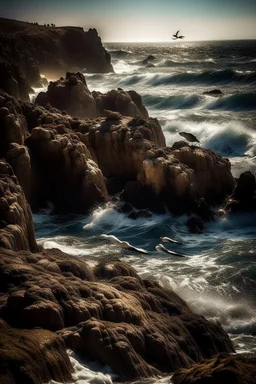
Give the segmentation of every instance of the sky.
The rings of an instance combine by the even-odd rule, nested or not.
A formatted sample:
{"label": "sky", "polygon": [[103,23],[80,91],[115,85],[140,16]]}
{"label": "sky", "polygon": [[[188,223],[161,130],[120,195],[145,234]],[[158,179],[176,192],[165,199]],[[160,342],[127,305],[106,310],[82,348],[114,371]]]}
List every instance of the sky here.
{"label": "sky", "polygon": [[54,0],[0,0],[0,17],[4,17],[19,20],[42,23],[53,23],[57,26],[66,25],[80,26],[85,29],[96,28],[99,34],[104,42],[157,42],[172,41],[172,35],[179,29],[187,41],[194,40],[218,40],[241,39],[256,39],[256,0]]}

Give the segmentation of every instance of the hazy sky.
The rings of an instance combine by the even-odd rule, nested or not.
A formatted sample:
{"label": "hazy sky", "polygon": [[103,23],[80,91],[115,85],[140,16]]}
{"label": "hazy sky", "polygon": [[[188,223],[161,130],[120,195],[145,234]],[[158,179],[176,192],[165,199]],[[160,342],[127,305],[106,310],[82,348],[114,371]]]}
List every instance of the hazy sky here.
{"label": "hazy sky", "polygon": [[142,41],[170,41],[172,35],[178,28],[187,40],[236,39],[256,39],[256,0],[124,0],[55,0],[0,0],[0,16],[27,21],[36,21],[40,23],[54,23],[58,25],[78,25],[86,29],[93,27],[97,29],[103,41],[127,41],[131,42]]}

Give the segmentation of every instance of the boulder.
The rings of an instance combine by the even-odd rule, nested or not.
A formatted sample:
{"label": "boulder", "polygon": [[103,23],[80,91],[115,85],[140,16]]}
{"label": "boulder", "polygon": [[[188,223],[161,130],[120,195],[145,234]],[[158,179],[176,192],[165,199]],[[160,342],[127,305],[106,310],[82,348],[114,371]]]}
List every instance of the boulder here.
{"label": "boulder", "polygon": [[46,93],[41,92],[35,100],[35,103],[45,106],[48,102],[54,107],[62,111],[64,110],[72,116],[76,116],[80,118],[91,117],[95,117],[97,114],[96,109],[96,105],[95,101],[90,92],[87,86],[84,76],[80,72],[76,73],[71,73],[67,72],[65,79],[61,78],[57,81],[49,83],[48,89]]}
{"label": "boulder", "polygon": [[145,118],[149,118],[148,113],[142,102],[142,98],[137,92],[133,91],[129,91],[127,92],[120,88],[116,90],[112,90],[104,94],[100,92],[93,91],[92,94],[96,102],[99,115],[104,117],[106,114],[105,110],[109,110],[117,112],[124,116],[130,116],[134,117],[137,116],[141,116]]}

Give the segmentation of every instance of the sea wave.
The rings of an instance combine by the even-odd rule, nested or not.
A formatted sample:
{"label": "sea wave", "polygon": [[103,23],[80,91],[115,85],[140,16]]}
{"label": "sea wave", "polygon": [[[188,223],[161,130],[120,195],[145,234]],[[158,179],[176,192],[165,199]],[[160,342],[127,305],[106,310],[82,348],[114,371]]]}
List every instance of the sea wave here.
{"label": "sea wave", "polygon": [[237,94],[232,95],[228,96],[224,96],[220,97],[212,102],[206,107],[209,109],[219,109],[223,110],[242,111],[256,110],[256,93],[252,92],[251,93]]}
{"label": "sea wave", "polygon": [[237,71],[229,69],[222,70],[218,70],[198,72],[186,72],[171,74],[154,74],[150,73],[142,74],[136,74],[128,76],[120,81],[120,85],[126,86],[129,85],[133,85],[141,83],[151,86],[161,86],[173,84],[188,85],[198,84],[207,85],[223,84],[236,83],[240,83],[244,84],[251,85],[256,83],[256,72],[246,71]]}
{"label": "sea wave", "polygon": [[143,101],[146,107],[151,107],[162,110],[169,108],[172,109],[181,109],[192,108],[200,104],[204,98],[202,95],[193,94],[191,95],[175,95],[167,97],[155,95],[149,95],[149,94],[143,96]]}

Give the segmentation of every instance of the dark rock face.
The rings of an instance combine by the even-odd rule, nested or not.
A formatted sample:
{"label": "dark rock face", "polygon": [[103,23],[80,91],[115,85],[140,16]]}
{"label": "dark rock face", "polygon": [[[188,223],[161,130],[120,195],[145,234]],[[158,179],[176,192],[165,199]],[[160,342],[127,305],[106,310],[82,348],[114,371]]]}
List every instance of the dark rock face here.
{"label": "dark rock face", "polygon": [[3,384],[42,384],[54,380],[61,382],[71,381],[71,374],[72,368],[66,351],[64,342],[60,337],[53,333],[42,329],[30,330],[12,329],[6,323],[0,319],[0,362],[0,382]]}
{"label": "dark rock face", "polygon": [[246,211],[252,212],[256,210],[256,180],[254,175],[250,172],[243,172],[240,176],[233,194],[229,197],[220,213],[225,214],[236,213]]}
{"label": "dark rock face", "polygon": [[28,103],[21,103],[3,93],[2,100],[2,108],[0,108],[0,120],[2,124],[0,135],[0,152],[10,163],[23,189],[28,201],[34,209],[44,205],[46,201],[51,201],[55,207],[56,212],[85,212],[97,203],[105,201],[108,196],[103,175],[88,150],[71,128],[71,124],[80,124],[79,120],[73,120],[67,115],[63,115],[58,111],[53,109],[49,111]]}
{"label": "dark rock face", "polygon": [[229,383],[238,384],[255,384],[256,368],[256,358],[248,358],[241,356],[233,356],[222,354],[210,360],[207,360],[199,364],[194,365],[187,369],[181,369],[174,373],[172,380],[173,384],[225,384]]}
{"label": "dark rock face", "polygon": [[112,72],[113,68],[111,64],[110,56],[103,46],[100,38],[95,29],[89,29],[86,33],[82,28],[74,27],[47,27],[6,19],[0,19],[0,67],[2,76],[0,84],[1,88],[15,97],[24,100],[28,100],[28,95],[30,87],[41,82],[40,73],[52,78],[64,75],[66,71],[76,69],[81,69],[85,68],[87,72]]}
{"label": "dark rock face", "polygon": [[34,103],[45,106],[48,102],[54,107],[62,111],[65,111],[72,116],[76,116],[80,118],[91,117],[97,117],[96,106],[95,101],[90,92],[87,86],[84,76],[80,73],[70,73],[68,72],[65,79],[61,78],[57,81],[49,83],[48,89],[46,93],[41,92],[36,99]]}
{"label": "dark rock face", "polygon": [[224,94],[221,90],[217,89],[213,89],[213,90],[203,92],[203,94],[215,97],[218,97],[224,95]]}
{"label": "dark rock face", "polygon": [[38,249],[35,238],[31,211],[23,192],[9,164],[4,161],[0,161],[0,219],[3,227],[0,230],[0,246],[14,251],[25,250],[36,252]]}

